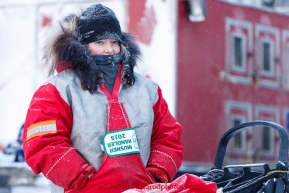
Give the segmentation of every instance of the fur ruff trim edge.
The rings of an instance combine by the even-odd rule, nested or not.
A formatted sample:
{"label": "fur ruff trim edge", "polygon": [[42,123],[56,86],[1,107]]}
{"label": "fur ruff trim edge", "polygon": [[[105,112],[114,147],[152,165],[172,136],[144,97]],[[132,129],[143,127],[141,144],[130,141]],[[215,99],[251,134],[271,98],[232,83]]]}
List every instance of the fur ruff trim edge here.
{"label": "fur ruff trim edge", "polygon": [[[82,88],[92,93],[104,82],[103,75],[100,69],[94,62],[92,55],[87,46],[87,45],[80,42],[81,38],[77,32],[77,27],[79,20],[80,16],[75,14],[70,14],[60,21],[58,26],[55,26],[59,29],[53,29],[53,31],[47,39],[45,43],[43,60],[44,59],[46,64],[50,65],[49,75],[51,74],[58,68],[64,69],[68,66],[74,65],[80,77],[81,83]],[[122,67],[121,74],[122,82],[127,86],[133,85],[135,80],[133,71],[135,66],[141,55],[140,49],[138,47],[134,42],[134,37],[128,33],[122,32],[121,52],[123,53]]]}

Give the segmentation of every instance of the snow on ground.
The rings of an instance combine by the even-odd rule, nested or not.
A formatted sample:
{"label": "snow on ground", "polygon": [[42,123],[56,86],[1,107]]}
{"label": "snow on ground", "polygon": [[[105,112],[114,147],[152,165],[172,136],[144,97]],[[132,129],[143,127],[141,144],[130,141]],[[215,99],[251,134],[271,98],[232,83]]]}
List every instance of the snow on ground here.
{"label": "snow on ground", "polygon": [[[15,156],[14,154],[8,155],[1,152],[0,153],[0,176],[5,176],[8,174],[7,171],[9,172],[10,176],[9,185],[10,183],[11,188],[5,187],[1,187],[6,183],[2,182],[4,181],[0,182],[0,193],[50,193],[50,181],[43,176],[44,175],[39,175],[35,176],[29,168],[29,166],[24,162],[14,162]],[[2,180],[5,178],[1,178]],[[32,181],[30,180],[33,179]]]}
{"label": "snow on ground", "polygon": [[[16,186],[18,187],[14,187],[11,189],[11,193],[49,193],[51,192],[49,187],[32,187],[20,186]],[[1,190],[0,192],[1,193]]]}
{"label": "snow on ground", "polygon": [[[50,187],[50,181],[43,176],[42,175],[38,175],[40,176],[36,179],[35,184],[34,186],[22,185],[12,186],[9,191],[9,188],[1,188],[0,186],[0,193],[49,193],[51,192]],[[19,179],[18,183],[20,184],[24,184],[26,183],[25,179]]]}

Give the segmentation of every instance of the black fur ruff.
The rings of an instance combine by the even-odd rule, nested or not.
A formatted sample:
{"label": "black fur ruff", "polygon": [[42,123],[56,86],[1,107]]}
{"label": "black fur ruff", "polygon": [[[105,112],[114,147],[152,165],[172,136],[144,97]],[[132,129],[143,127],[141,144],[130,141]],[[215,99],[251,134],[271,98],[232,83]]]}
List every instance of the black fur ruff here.
{"label": "black fur ruff", "polygon": [[[80,38],[76,30],[79,18],[76,14],[71,14],[66,17],[61,21],[59,22],[61,29],[59,29],[57,34],[52,35],[52,36],[49,40],[48,38],[44,53],[44,58],[47,62],[50,61],[52,65],[51,66],[50,72],[59,67],[65,70],[65,65],[74,65],[80,77],[81,83],[82,88],[92,93],[104,82],[103,75],[99,67],[95,64],[91,53],[86,45],[80,42],[81,36]],[[121,48],[123,55],[122,67],[121,74],[122,81],[126,86],[130,86],[134,84],[135,80],[134,73],[134,68],[141,54],[140,50],[133,40],[134,40],[132,35],[128,33],[122,32],[122,37]]]}

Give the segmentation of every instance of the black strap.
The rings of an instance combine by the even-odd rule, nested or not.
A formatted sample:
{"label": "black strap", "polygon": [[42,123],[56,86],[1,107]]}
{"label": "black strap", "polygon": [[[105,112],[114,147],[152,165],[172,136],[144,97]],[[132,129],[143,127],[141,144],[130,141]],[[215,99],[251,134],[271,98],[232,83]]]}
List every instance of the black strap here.
{"label": "black strap", "polygon": [[225,133],[222,137],[218,145],[218,147],[215,158],[214,165],[211,169],[222,169],[223,162],[227,146],[228,143],[231,138],[235,135],[249,127],[262,126],[267,126],[273,128],[278,131],[280,139],[279,157],[279,161],[280,161],[287,164],[288,158],[288,135],[286,129],[280,125],[276,123],[265,121],[257,120],[259,121],[253,121],[244,123],[236,126],[232,128],[225,132]]}
{"label": "black strap", "polygon": [[155,175],[153,175],[153,176],[157,183],[164,183]]}

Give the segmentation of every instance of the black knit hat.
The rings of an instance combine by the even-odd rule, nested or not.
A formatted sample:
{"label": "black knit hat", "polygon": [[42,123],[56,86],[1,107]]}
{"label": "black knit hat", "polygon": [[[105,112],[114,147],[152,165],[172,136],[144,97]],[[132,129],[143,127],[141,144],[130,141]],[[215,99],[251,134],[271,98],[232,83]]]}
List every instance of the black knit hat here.
{"label": "black knit hat", "polygon": [[118,19],[117,18],[114,12],[109,8],[100,4],[95,4],[90,6],[82,13],[78,25],[78,32],[80,36],[81,40],[81,42],[87,43],[87,44],[91,42],[103,39],[115,39],[121,41],[122,34]]}

